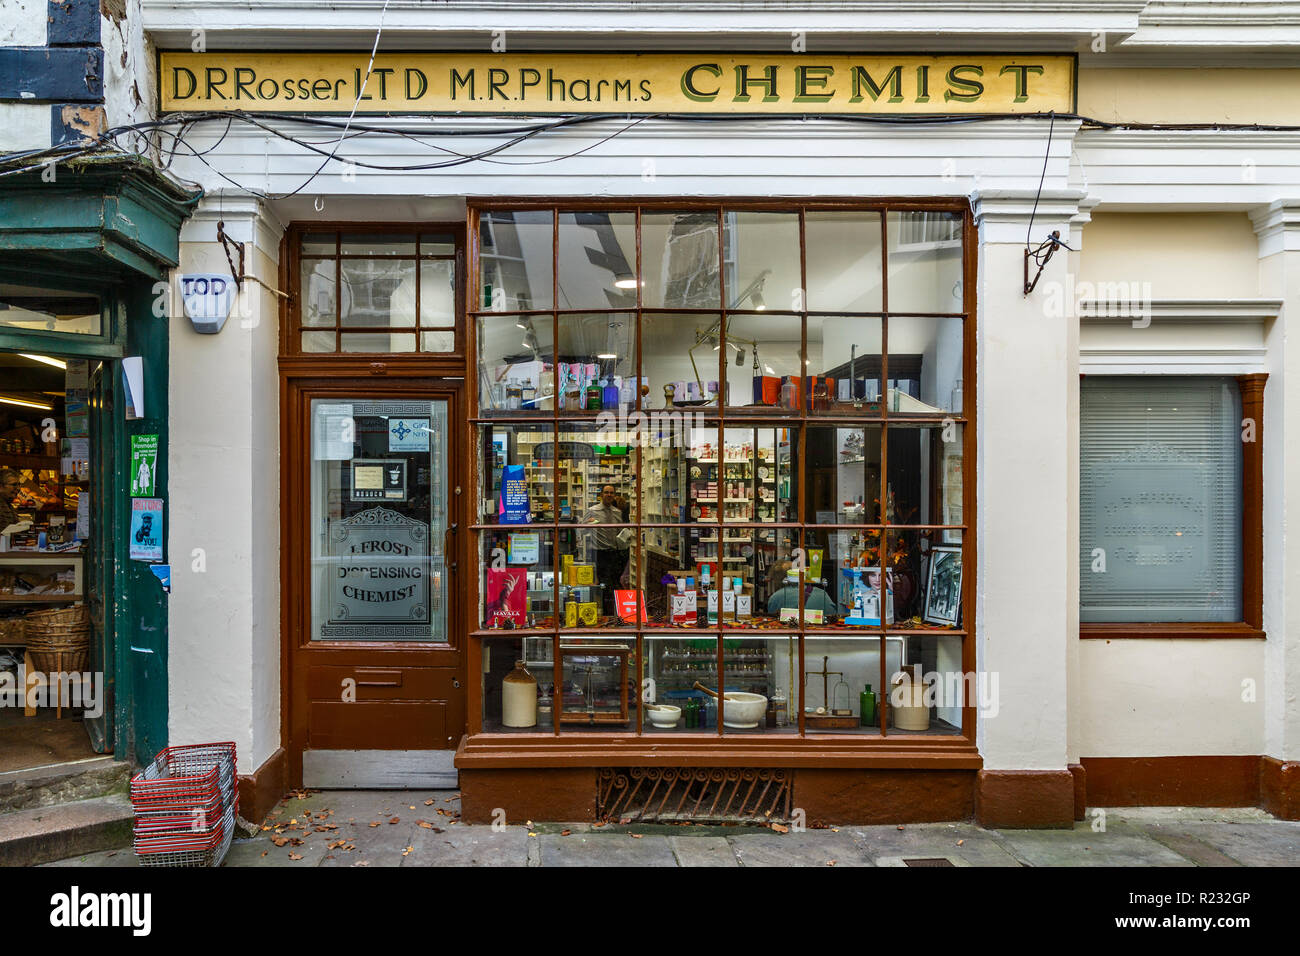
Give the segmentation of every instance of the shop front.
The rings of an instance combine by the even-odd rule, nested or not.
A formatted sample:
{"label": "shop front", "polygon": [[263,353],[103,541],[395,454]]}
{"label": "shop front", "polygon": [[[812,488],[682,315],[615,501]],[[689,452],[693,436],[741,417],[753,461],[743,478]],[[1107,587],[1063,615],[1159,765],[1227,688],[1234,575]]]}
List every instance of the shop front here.
{"label": "shop front", "polygon": [[[460,787],[465,821],[642,819],[891,822],[974,818],[990,826],[1068,826],[1090,806],[1169,802],[1286,807],[1295,755],[1284,693],[1294,680],[1281,556],[1288,546],[1275,521],[1295,479],[1282,462],[1287,355],[1277,337],[1288,302],[1294,307],[1294,146],[1281,131],[1223,131],[1235,143],[1262,137],[1290,158],[1258,181],[1228,182],[1202,130],[1137,128],[1167,100],[1189,116],[1191,71],[1173,61],[1144,64],[1141,82],[1087,54],[859,55],[850,35],[816,56],[716,48],[719,33],[701,34],[683,52],[624,56],[584,33],[588,53],[430,54],[454,46],[411,26],[407,53],[287,52],[253,29],[245,52],[185,52],[177,24],[157,14],[161,111],[200,110],[176,169],[209,190],[182,238],[183,271],[220,271],[231,236],[246,252],[250,312],[217,336],[173,335],[170,365],[192,388],[173,394],[173,470],[192,491],[171,513],[170,547],[194,558],[172,596],[171,736],[239,740],[244,807],[267,808],[289,787]],[[1047,49],[1081,49],[1079,24]]]}
{"label": "shop front", "polygon": [[177,261],[178,224],[196,200],[142,163],[127,162],[68,167],[53,183],[35,176],[9,178],[0,190],[0,247],[0,471],[0,671],[5,705],[0,711],[0,771],[9,772],[74,764],[96,754],[111,754],[129,764],[148,762],[167,742],[165,581],[152,572],[166,561],[163,545],[167,483],[166,313],[156,310],[157,283]]}

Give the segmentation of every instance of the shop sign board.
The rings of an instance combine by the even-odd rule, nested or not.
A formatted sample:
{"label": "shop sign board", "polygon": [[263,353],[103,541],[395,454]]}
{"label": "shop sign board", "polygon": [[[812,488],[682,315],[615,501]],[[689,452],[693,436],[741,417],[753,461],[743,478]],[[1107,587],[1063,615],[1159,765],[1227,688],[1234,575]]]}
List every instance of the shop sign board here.
{"label": "shop sign board", "polygon": [[160,52],[159,89],[162,111],[342,113],[356,113],[619,114],[668,113],[826,115],[1075,112],[1076,59],[1073,54],[960,55],[640,53],[386,53],[377,55],[368,76],[370,53]]}
{"label": "shop sign board", "polygon": [[429,622],[428,576],[429,566],[429,525],[380,506],[376,506],[344,519],[330,521],[329,540],[330,610],[325,637],[332,625],[379,624],[425,624]]}

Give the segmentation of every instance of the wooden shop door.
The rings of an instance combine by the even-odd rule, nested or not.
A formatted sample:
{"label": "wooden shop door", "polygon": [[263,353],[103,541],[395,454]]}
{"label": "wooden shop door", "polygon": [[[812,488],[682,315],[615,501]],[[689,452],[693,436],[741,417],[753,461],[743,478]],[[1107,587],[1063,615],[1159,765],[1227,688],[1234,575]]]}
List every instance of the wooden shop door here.
{"label": "wooden shop door", "polygon": [[461,570],[464,407],[460,381],[420,382],[377,389],[372,384],[331,382],[314,388],[289,385],[287,406],[292,409],[295,459],[285,475],[288,646],[290,782],[318,788],[455,787],[457,780],[451,757],[467,725]]}

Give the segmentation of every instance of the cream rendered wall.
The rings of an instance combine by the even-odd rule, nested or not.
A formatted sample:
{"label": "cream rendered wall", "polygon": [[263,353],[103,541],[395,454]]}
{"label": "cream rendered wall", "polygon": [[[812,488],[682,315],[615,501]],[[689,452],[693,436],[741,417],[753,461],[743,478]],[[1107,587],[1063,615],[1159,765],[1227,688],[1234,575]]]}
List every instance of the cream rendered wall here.
{"label": "cream rendered wall", "polygon": [[[195,333],[179,310],[173,314],[170,343],[172,419],[184,426],[173,431],[169,456],[173,487],[186,489],[172,501],[169,541],[174,577],[169,603],[169,740],[174,744],[230,739],[237,743],[240,773],[253,773],[279,746],[279,523],[277,327],[278,306],[272,294],[247,281],[223,330],[214,336]],[[221,212],[209,198],[182,230],[180,273],[203,272],[230,274],[226,258],[215,238],[215,219],[221,215],[232,235],[249,241],[247,269],[273,286],[277,283],[276,249],[269,239],[252,243],[258,232],[255,214],[226,202]]]}
{"label": "cream rendered wall", "polygon": [[1077,283],[1150,283],[1150,294],[1155,299],[1253,297],[1259,295],[1257,241],[1247,213],[1119,213],[1095,212],[1084,230],[1087,250],[1082,253]]}
{"label": "cream rendered wall", "polygon": [[1300,123],[1300,69],[1269,69],[1101,68],[1081,64],[1078,77],[1078,113],[1083,116],[1108,122],[1193,123],[1230,122],[1289,125]]}
{"label": "cream rendered wall", "polygon": [[[1258,754],[1264,752],[1265,643],[1252,640],[1088,640],[1078,640],[1071,709],[1071,757]],[[1152,299],[1218,299],[1259,297],[1258,238],[1246,213],[1094,213],[1083,231],[1076,283],[1149,283]],[[1203,322],[1163,325],[1158,321],[1140,331],[1123,323],[1087,326],[1082,336],[1087,349],[1143,347],[1157,351],[1238,354],[1259,338],[1259,327]],[[1243,681],[1254,681],[1255,699],[1243,701]],[[1141,368],[1142,373],[1160,374],[1159,364]],[[1077,477],[1072,501],[1078,502]]]}
{"label": "cream rendered wall", "polygon": [[[1265,678],[1265,643],[1257,640],[1081,640],[1078,648],[1077,740],[1070,742],[1080,757],[1129,757],[1207,755],[1252,755],[1264,752]],[[1242,701],[1242,680],[1253,680],[1258,691],[1254,702]]]}

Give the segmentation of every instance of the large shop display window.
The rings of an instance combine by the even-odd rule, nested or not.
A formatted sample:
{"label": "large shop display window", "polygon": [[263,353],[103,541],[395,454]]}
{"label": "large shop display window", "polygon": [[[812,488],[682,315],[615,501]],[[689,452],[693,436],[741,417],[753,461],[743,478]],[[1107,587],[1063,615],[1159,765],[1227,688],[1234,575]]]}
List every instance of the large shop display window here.
{"label": "large shop display window", "polygon": [[480,208],[470,308],[476,359],[478,610],[475,633],[482,647],[481,724],[482,732],[678,735],[973,736],[973,708],[963,676],[974,669],[968,632],[971,586],[970,321],[968,212],[959,206],[822,208],[725,205],[709,207]]}

